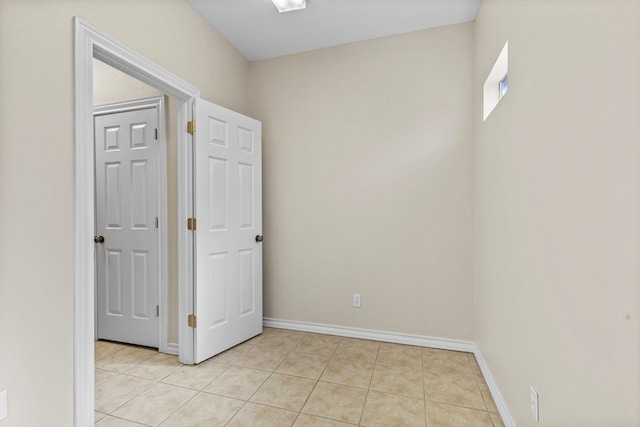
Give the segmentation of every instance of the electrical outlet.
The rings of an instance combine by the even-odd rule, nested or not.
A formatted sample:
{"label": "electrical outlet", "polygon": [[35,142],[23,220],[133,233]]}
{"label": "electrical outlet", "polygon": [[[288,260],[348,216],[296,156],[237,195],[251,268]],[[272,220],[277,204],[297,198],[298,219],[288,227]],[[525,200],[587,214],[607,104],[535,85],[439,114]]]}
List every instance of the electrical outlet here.
{"label": "electrical outlet", "polygon": [[7,391],[5,390],[1,392],[0,393],[0,420],[7,418]]}
{"label": "electrical outlet", "polygon": [[360,306],[361,308],[361,298],[360,294],[353,294],[353,307],[359,308]]}
{"label": "electrical outlet", "polygon": [[536,422],[539,422],[539,399],[538,394],[532,385],[531,387],[530,385],[530,407],[531,413]]}

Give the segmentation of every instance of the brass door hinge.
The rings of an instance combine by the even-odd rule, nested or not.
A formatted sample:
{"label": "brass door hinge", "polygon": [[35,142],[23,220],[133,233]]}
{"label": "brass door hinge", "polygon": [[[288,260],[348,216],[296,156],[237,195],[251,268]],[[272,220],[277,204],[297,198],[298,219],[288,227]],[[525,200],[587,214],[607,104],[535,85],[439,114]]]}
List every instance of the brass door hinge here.
{"label": "brass door hinge", "polygon": [[188,315],[188,326],[192,328],[196,328],[197,320],[196,316],[192,314]]}
{"label": "brass door hinge", "polygon": [[188,218],[187,221],[187,226],[188,230],[192,230],[190,231],[196,230],[196,219],[194,218]]}
{"label": "brass door hinge", "polygon": [[196,122],[194,121],[188,121],[187,124],[187,133],[192,134],[194,134],[196,129]]}

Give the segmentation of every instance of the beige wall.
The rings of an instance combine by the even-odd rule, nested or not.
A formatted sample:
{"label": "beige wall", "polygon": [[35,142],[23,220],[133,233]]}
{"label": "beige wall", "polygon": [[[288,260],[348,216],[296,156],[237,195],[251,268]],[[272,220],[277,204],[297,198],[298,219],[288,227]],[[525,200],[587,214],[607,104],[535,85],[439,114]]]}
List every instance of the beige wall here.
{"label": "beige wall", "polygon": [[[476,22],[476,57],[475,94],[480,96],[483,82],[505,41],[509,40],[510,91],[484,124],[479,96],[475,103],[474,209],[476,316],[476,340],[519,426],[640,426],[640,3],[634,0],[572,1],[484,0]],[[540,424],[535,424],[528,410],[529,384],[536,388],[540,397]]]}
{"label": "beige wall", "polygon": [[9,417],[1,423],[3,427],[26,427],[50,425],[69,426],[73,424],[73,43],[72,17],[76,15],[200,89],[204,98],[245,113],[247,63],[182,0],[99,1],[95,0],[45,1],[0,0],[0,158],[0,390],[8,390]]}
{"label": "beige wall", "polygon": [[[264,314],[269,317],[439,337],[473,339],[473,314],[471,273],[471,183],[473,23],[347,45],[250,63],[249,113],[263,122],[264,233],[265,237]],[[362,308],[352,308],[352,293],[362,294]]]}
{"label": "beige wall", "polygon": [[[178,289],[177,214],[177,134],[175,129],[177,117],[177,102],[174,98],[166,96],[165,109],[166,142],[167,148],[167,206],[168,228],[168,280],[168,307],[167,320],[168,326],[167,337],[169,343],[178,343]],[[156,89],[98,60],[93,60],[93,87],[94,105],[98,105],[151,97],[163,96],[164,94]]]}

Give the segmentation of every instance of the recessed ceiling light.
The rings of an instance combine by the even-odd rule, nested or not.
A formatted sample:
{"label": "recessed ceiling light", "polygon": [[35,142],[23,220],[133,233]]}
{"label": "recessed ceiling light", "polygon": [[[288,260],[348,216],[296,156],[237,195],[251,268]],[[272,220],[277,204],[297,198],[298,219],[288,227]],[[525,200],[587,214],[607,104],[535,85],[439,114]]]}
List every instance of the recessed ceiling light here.
{"label": "recessed ceiling light", "polygon": [[306,7],[306,0],[272,0],[272,1],[280,13],[286,12],[303,9]]}

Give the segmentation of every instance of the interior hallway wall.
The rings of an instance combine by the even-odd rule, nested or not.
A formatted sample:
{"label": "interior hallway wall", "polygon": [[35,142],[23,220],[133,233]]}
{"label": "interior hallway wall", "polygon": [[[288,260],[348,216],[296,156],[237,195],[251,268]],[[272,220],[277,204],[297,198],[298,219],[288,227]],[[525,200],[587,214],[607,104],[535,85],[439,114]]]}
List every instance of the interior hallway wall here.
{"label": "interior hallway wall", "polygon": [[[474,194],[476,329],[475,338],[519,426],[640,426],[640,2],[633,0],[537,1],[529,0],[483,0],[476,23]],[[506,40],[509,44],[509,92],[483,124],[481,101],[482,85]],[[529,411],[529,384],[540,394],[540,424],[536,424]]]}
{"label": "interior hallway wall", "polygon": [[[473,23],[351,44],[250,63],[249,114],[263,122],[264,252],[264,312],[267,317],[466,340],[473,339],[471,173],[472,117]],[[353,293],[361,294],[362,308],[352,308]]]}
{"label": "interior hallway wall", "polygon": [[8,390],[8,418],[1,423],[3,427],[32,427],[50,425],[73,426],[73,197],[74,193],[73,38],[73,17],[77,16],[186,81],[199,88],[204,98],[240,112],[246,112],[246,96],[247,62],[182,0],[147,0],[125,1],[75,0],[61,1],[34,0],[0,0],[0,188],[0,352],[0,390]]}

